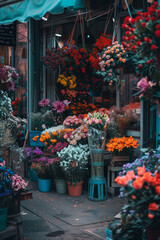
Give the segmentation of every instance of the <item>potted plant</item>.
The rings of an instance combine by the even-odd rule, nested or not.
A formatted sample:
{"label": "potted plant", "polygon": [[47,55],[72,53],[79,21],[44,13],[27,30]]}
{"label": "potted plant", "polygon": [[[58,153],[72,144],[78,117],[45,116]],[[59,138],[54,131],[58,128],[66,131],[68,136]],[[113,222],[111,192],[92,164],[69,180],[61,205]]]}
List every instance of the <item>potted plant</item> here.
{"label": "potted plant", "polygon": [[41,157],[42,159],[43,152],[40,148],[36,147],[26,147],[24,150],[25,156],[26,154],[26,159],[28,167],[29,180],[30,179],[32,181],[38,181],[37,170],[38,170],[39,164],[37,164],[38,161]]}
{"label": "potted plant", "polygon": [[127,202],[122,209],[121,216],[119,223],[115,222],[115,221],[110,224],[108,228],[112,229],[115,235],[116,239],[139,239],[158,240],[160,236],[159,225],[160,227],[160,169],[158,166],[156,171],[152,174],[147,168],[147,172],[145,166],[141,167],[137,167],[135,170],[126,171],[128,172],[123,176],[118,176],[115,180],[115,182],[121,185],[121,195],[127,198]]}
{"label": "potted plant", "polygon": [[16,217],[15,216],[16,214],[20,214],[20,196],[21,192],[24,192],[28,190],[27,188],[28,186],[28,182],[25,182],[25,181],[22,177],[17,174],[13,174],[15,175],[11,176],[11,182],[12,190],[11,188],[12,198],[9,205],[8,212],[8,218]]}
{"label": "potted plant", "polygon": [[54,174],[53,168],[53,164],[48,162],[49,163],[45,162],[47,163],[41,163],[37,173],[38,177],[38,187],[40,192],[49,192],[51,189],[51,185],[53,178],[53,172]]}
{"label": "potted plant", "polygon": [[60,159],[58,158],[59,161],[57,161],[55,162],[53,167],[54,175],[56,190],[57,193],[59,194],[63,194],[67,193],[67,189],[66,180],[65,172],[63,170],[60,165]]}
{"label": "potted plant", "polygon": [[59,152],[57,152],[58,157],[59,155],[60,161],[60,165],[64,171],[66,175],[68,188],[68,194],[71,196],[80,196],[82,191],[83,178],[88,161],[89,153],[88,145],[84,145],[80,144],[76,146],[74,146],[70,145]]}
{"label": "potted plant", "polygon": [[0,160],[0,231],[2,231],[6,229],[7,220],[7,216],[9,204],[12,196],[11,195],[11,178],[14,173],[10,170],[5,168],[4,163],[2,157]]}

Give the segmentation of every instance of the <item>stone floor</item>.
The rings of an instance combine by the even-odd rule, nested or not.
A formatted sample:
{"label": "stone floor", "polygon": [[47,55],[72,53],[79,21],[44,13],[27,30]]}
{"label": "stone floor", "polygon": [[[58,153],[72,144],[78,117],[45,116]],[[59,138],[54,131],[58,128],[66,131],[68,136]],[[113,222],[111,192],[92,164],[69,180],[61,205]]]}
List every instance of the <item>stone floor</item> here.
{"label": "stone floor", "polygon": [[47,193],[41,193],[37,190],[33,190],[33,200],[26,200],[21,202],[21,206],[22,214],[23,224],[25,239],[36,240],[62,239],[65,240],[80,240],[87,239],[91,240],[98,239],[102,239],[106,240],[106,235],[105,230],[109,221],[111,221],[120,211],[124,203],[124,199],[120,199],[117,197],[112,198],[110,197],[106,200],[101,202],[97,202],[88,200],[88,196],[87,192],[83,192],[83,194],[79,197],[70,197],[66,194],[62,195],[58,194],[54,191]]}

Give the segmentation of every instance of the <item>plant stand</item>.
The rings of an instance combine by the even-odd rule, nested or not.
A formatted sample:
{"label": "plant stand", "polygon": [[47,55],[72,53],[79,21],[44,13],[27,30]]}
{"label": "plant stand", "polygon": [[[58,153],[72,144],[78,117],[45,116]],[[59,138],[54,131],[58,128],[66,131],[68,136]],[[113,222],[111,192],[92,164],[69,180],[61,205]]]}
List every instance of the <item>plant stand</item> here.
{"label": "plant stand", "polygon": [[98,130],[93,128],[89,128],[88,131],[88,137],[89,145],[91,160],[91,177],[89,180],[88,192],[88,196],[89,200],[98,201],[102,201],[106,199],[107,197],[107,189],[106,180],[104,177],[104,160],[103,156],[105,152],[105,144],[106,132]]}
{"label": "plant stand", "polygon": [[119,186],[116,182],[115,184],[115,179],[117,175],[118,177],[118,173],[122,170],[122,166],[120,167],[121,166],[116,167],[112,166],[108,166],[108,192],[111,193],[112,196],[115,196],[117,193],[120,187]]}

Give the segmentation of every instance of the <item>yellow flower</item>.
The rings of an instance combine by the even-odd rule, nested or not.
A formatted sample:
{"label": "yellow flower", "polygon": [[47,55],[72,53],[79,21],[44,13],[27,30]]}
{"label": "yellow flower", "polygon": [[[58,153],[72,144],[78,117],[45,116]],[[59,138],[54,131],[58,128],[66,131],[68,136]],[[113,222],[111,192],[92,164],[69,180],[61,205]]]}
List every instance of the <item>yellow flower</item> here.
{"label": "yellow flower", "polygon": [[36,136],[32,138],[34,141],[38,141],[37,140],[39,137],[40,136]]}

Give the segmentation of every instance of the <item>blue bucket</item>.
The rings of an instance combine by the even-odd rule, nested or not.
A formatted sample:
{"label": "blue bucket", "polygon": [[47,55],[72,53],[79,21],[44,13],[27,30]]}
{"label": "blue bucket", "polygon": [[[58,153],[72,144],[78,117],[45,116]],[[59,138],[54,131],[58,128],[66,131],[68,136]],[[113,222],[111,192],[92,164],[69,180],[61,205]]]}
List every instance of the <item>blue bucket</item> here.
{"label": "blue bucket", "polygon": [[38,187],[40,192],[49,192],[51,189],[51,181],[53,180],[49,179],[38,179]]}
{"label": "blue bucket", "polygon": [[3,208],[5,209],[0,209],[0,231],[2,231],[6,229],[7,222],[7,218],[8,208]]}
{"label": "blue bucket", "polygon": [[38,136],[40,137],[41,133],[41,131],[30,131],[29,134],[29,142],[31,147],[43,147],[44,146],[42,142],[39,141],[39,139],[39,137],[37,141],[35,141],[34,142],[33,137]]}
{"label": "blue bucket", "polygon": [[29,168],[28,170],[29,178],[31,181],[38,181],[37,171],[36,173],[36,171]]}

